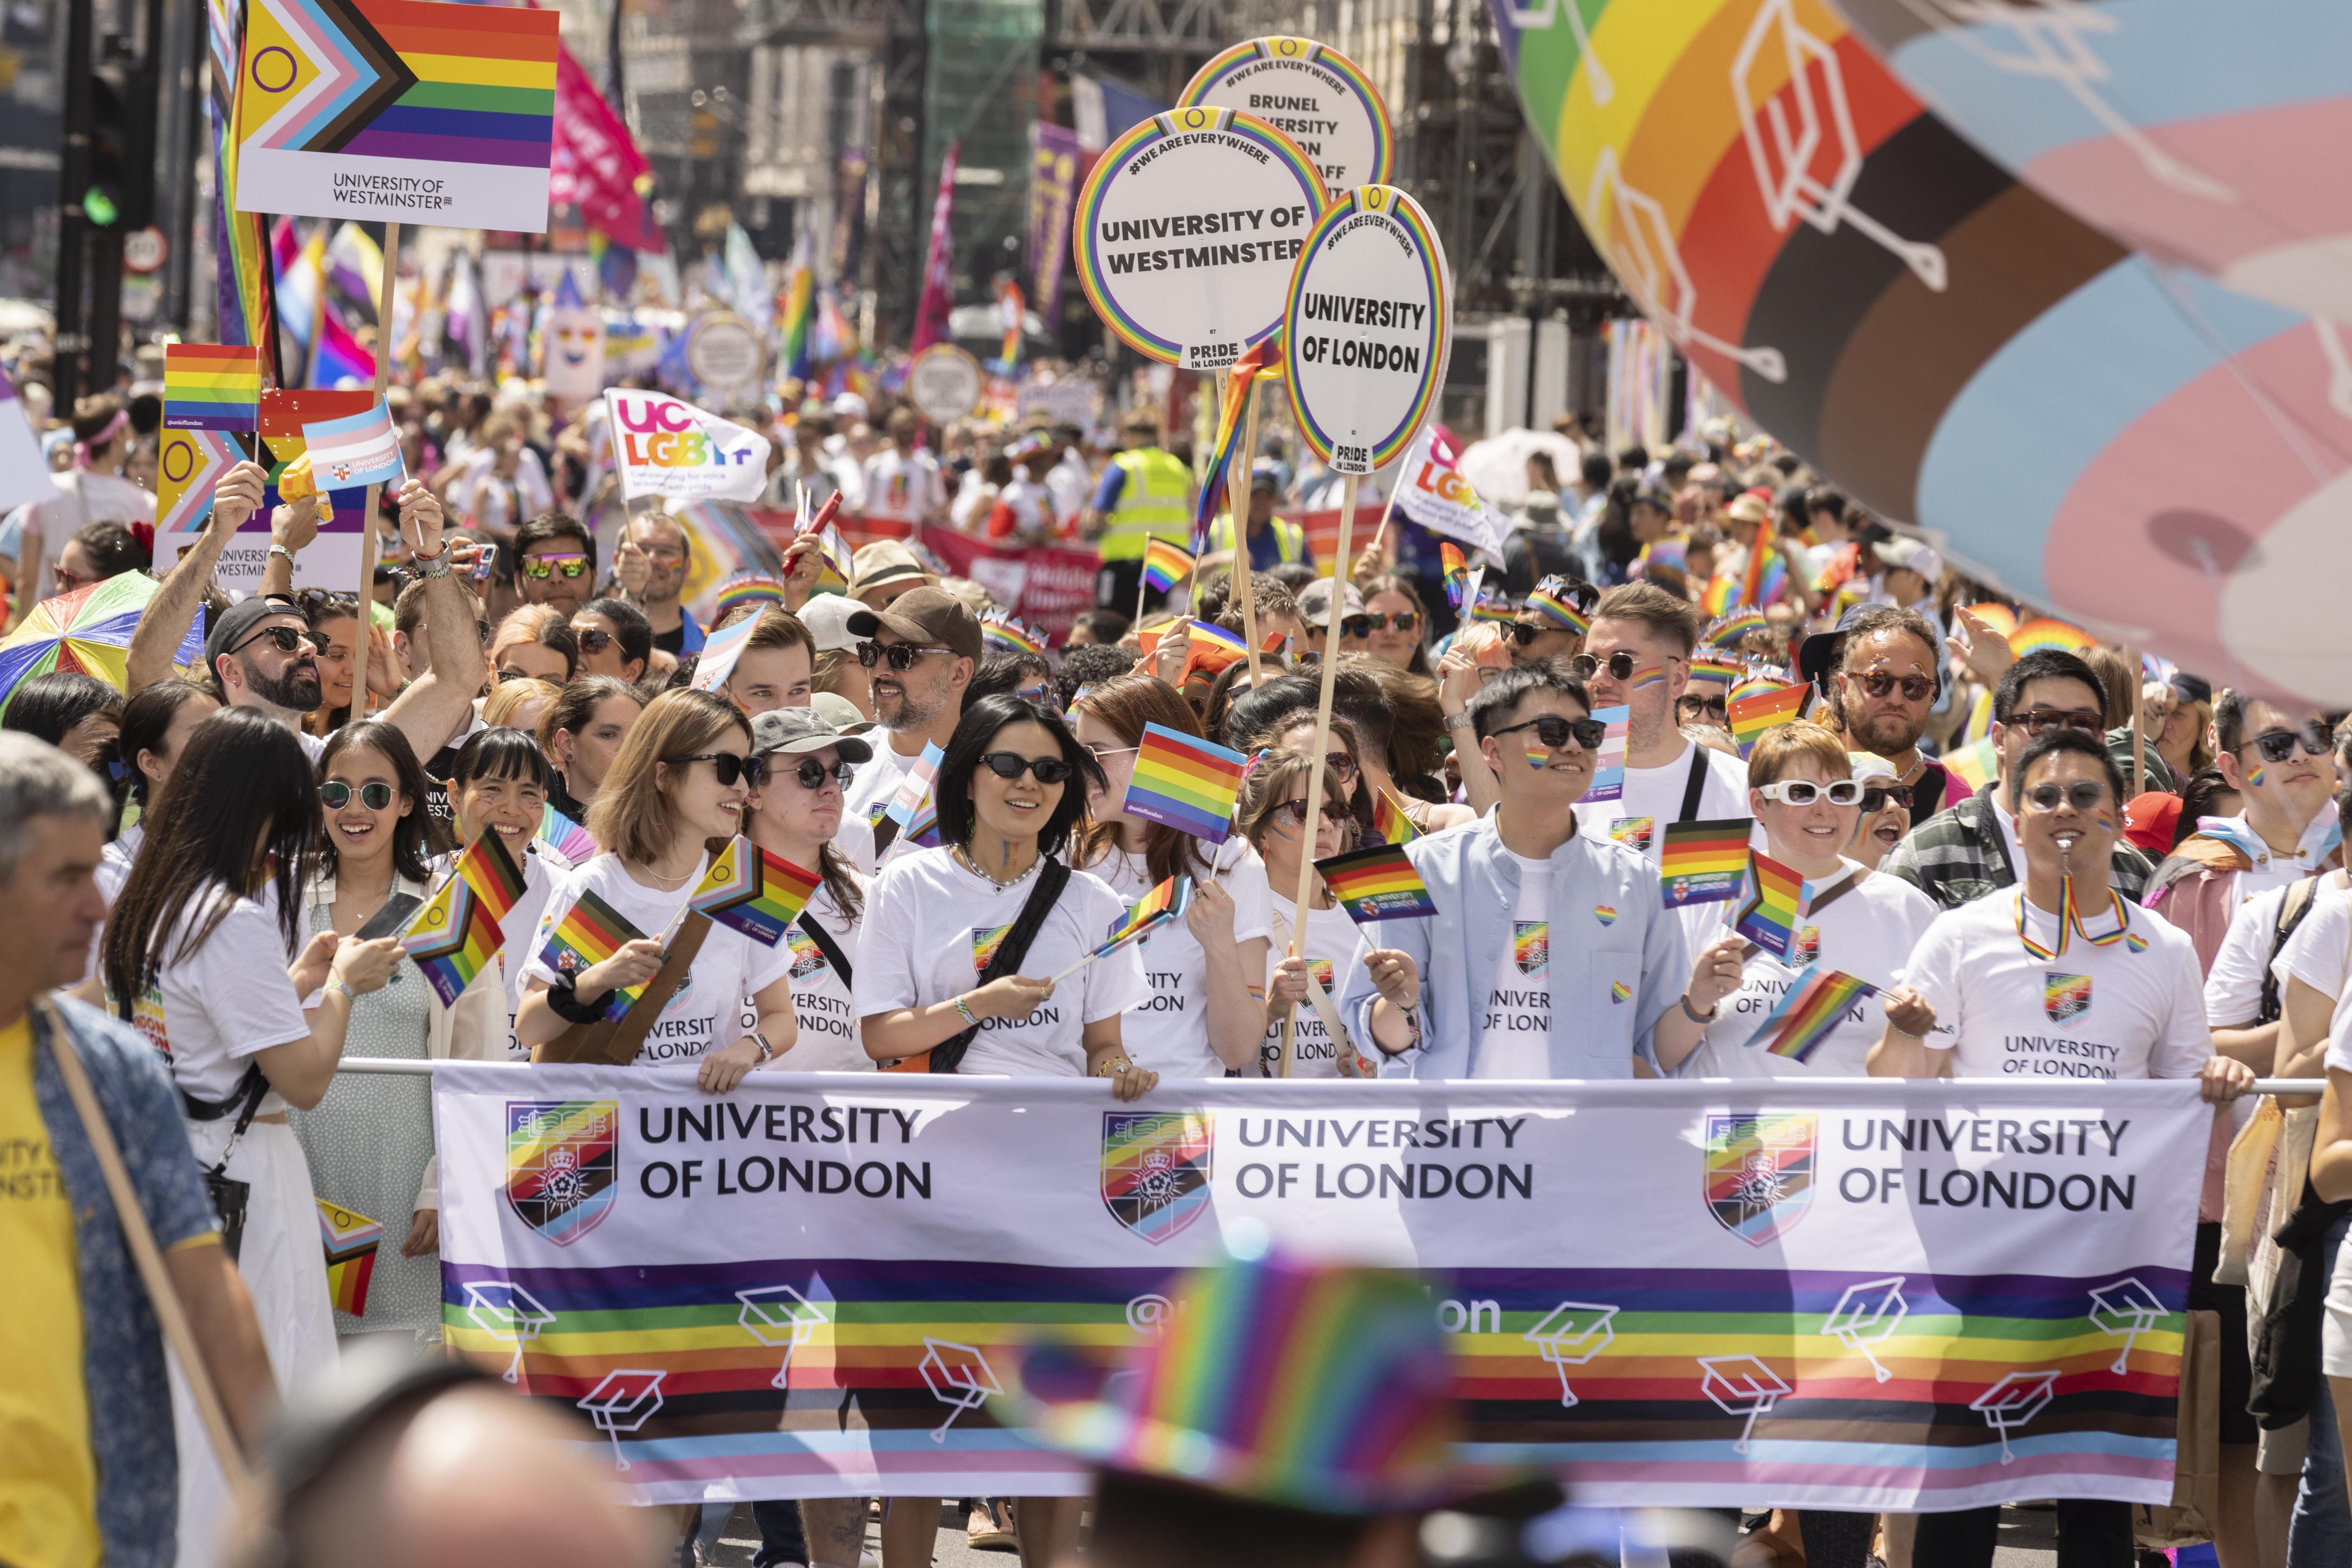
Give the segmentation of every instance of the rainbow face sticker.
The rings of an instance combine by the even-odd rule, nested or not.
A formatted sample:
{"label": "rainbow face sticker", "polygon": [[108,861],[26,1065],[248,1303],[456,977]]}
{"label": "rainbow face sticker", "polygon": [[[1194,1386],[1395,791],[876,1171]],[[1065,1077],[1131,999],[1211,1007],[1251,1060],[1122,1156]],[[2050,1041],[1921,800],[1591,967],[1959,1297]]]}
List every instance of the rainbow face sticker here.
{"label": "rainbow face sticker", "polygon": [[2250,770],[2247,775],[2248,784],[2252,787],[2260,787],[2263,783],[2266,776],[2264,768],[2258,763]]}
{"label": "rainbow face sticker", "polygon": [[1528,765],[1534,770],[1540,770],[1547,766],[1550,760],[1550,753],[1548,749],[1538,746],[1533,746],[1527,749],[1524,754]]}
{"label": "rainbow face sticker", "polygon": [[1662,665],[1653,665],[1634,669],[1627,683],[1627,690],[1638,692],[1664,685],[1665,672]]}
{"label": "rainbow face sticker", "polygon": [[1548,921],[1514,921],[1514,962],[1520,974],[1531,977],[1548,973],[1549,963]]}

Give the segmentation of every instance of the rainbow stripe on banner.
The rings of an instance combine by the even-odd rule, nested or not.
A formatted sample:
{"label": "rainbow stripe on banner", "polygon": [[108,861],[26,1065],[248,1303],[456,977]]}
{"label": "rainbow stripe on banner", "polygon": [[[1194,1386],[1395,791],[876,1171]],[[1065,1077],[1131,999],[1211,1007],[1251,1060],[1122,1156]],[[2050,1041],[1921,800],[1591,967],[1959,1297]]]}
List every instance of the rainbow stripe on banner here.
{"label": "rainbow stripe on banner", "polygon": [[[614,955],[623,944],[644,936],[628,920],[593,892],[583,889],[557,925],[539,955],[541,962],[562,973],[575,974]],[[644,982],[633,988],[615,988],[604,1010],[606,1019],[617,1022],[624,1017],[644,990]]]}
{"label": "rainbow stripe on banner", "polygon": [[1591,710],[1590,717],[1605,724],[1604,737],[1595,759],[1591,779],[1581,803],[1601,804],[1622,799],[1630,729],[1630,706],[1622,705]]}
{"label": "rainbow stripe on banner", "polygon": [[1438,912],[1434,902],[1402,846],[1392,844],[1364,848],[1314,862],[1328,888],[1357,923],[1431,916]]}
{"label": "rainbow stripe on banner", "polygon": [[381,1223],[322,1199],[316,1202],[332,1307],[355,1317],[364,1315],[373,1265],[384,1230]]}
{"label": "rainbow stripe on banner", "polygon": [[1129,784],[1119,809],[1126,815],[1177,828],[1214,844],[1222,844],[1230,834],[1234,806],[1248,760],[1243,752],[1153,723],[1146,724]]}
{"label": "rainbow stripe on banner", "polygon": [[1752,823],[1748,818],[1670,823],[1664,829],[1661,858],[1661,882],[1664,906],[1671,908],[1731,900],[1738,896],[1744,883]]}
{"label": "rainbow stripe on banner", "polygon": [[1735,915],[1734,929],[1776,956],[1786,960],[1801,900],[1803,879],[1793,870],[1751,847],[1746,884],[1748,893]]}
{"label": "rainbow stripe on banner", "polygon": [[1813,970],[1799,977],[1746,1043],[1750,1048],[1769,1039],[1766,1048],[1770,1054],[1805,1063],[1821,1043],[1834,1030],[1856,1000],[1877,993],[1878,988],[1841,972]]}
{"label": "rainbow stripe on banner", "polygon": [[260,348],[173,342],[166,345],[163,403],[163,429],[252,432],[258,428],[257,411],[263,379]]}
{"label": "rainbow stripe on banner", "polygon": [[503,931],[462,877],[453,875],[417,911],[400,935],[404,947],[444,1006],[454,1006],[459,995],[490,961],[503,942]]}
{"label": "rainbow stripe on banner", "polygon": [[1183,915],[1191,901],[1192,884],[1190,877],[1172,877],[1157,885],[1129,909],[1112,926],[1105,941],[1092,952],[1095,957],[1103,956],[1143,935],[1157,925]]}
{"label": "rainbow stripe on banner", "polygon": [[1811,686],[1801,682],[1736,699],[1728,704],[1727,712],[1740,755],[1745,758],[1766,731],[1801,717]]}
{"label": "rainbow stripe on banner", "polygon": [[1194,569],[1195,561],[1192,555],[1172,543],[1156,537],[1148,537],[1141,568],[1144,584],[1152,592],[1166,594]]}
{"label": "rainbow stripe on banner", "polygon": [[711,864],[689,900],[689,908],[769,947],[774,947],[804,908],[821,880],[819,875],[798,867],[753,844],[740,833]]}

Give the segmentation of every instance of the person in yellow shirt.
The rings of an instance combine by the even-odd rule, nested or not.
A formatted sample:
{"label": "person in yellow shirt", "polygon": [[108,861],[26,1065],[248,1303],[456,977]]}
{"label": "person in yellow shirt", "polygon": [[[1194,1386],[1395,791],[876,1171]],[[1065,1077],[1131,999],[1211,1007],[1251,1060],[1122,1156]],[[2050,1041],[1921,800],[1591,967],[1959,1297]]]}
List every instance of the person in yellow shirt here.
{"label": "person in yellow shirt", "polygon": [[161,1333],[90,1142],[68,1095],[56,1053],[71,1048],[89,1078],[212,1378],[244,1442],[254,1443],[275,1399],[258,1325],[220,1237],[164,1065],[137,1033],[84,1005],[48,994],[79,977],[106,905],[94,881],[110,804],[93,773],[51,746],[13,731],[0,734],[0,1258],[7,1258],[7,1288],[0,1290],[0,1561],[15,1568],[169,1568],[175,1559],[176,1457]]}

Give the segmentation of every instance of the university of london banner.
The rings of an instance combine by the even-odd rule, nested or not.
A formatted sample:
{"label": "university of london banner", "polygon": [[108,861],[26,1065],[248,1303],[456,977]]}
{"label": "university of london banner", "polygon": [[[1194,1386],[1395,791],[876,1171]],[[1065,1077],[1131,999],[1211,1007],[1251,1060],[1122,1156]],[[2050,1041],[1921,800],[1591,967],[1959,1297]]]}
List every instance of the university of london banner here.
{"label": "university of london banner", "polygon": [[1123,1107],[1097,1081],[754,1073],[730,1096],[698,1092],[690,1070],[448,1065],[436,1071],[446,1336],[531,1394],[585,1415],[602,1451],[644,1502],[845,1495],[1055,1495],[1083,1489],[1083,1473],[999,1425],[990,1396],[1015,1388],[1023,1344],[1048,1335],[1109,1355],[1144,1344],[1168,1318],[1178,1271],[1218,1259],[1226,1236],[1423,1271],[1435,1317],[1458,1345],[1475,1459],[1562,1466],[1585,1501],[1935,1510],[2071,1495],[2162,1502],[2170,1496],[2177,1370],[2209,1116],[2190,1083],[2042,1085],[1871,1081],[1574,1084],[1187,1082]]}

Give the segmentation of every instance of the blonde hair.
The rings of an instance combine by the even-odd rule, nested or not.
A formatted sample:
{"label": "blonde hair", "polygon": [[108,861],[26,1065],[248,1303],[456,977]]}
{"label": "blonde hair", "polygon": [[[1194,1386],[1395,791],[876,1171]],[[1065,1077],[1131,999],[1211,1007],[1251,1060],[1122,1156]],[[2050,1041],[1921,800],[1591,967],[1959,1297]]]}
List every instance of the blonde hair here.
{"label": "blonde hair", "polygon": [[1748,760],[1748,783],[1753,788],[1777,782],[1800,760],[1809,758],[1820,763],[1832,782],[1852,776],[1852,763],[1845,745],[1832,731],[1814,721],[1799,720],[1769,729],[1756,742]]}
{"label": "blonde hair", "polygon": [[562,696],[562,689],[540,679],[525,679],[499,683],[485,701],[481,711],[485,725],[490,728],[517,727],[514,717],[518,710],[534,701],[543,701],[551,707]]}
{"label": "blonde hair", "polygon": [[748,721],[732,702],[716,693],[680,688],[666,690],[648,704],[625,738],[590,807],[587,826],[598,844],[625,860],[644,864],[656,859],[671,848],[677,830],[662,781],[662,766],[668,759],[707,752],[730,727],[742,735],[748,748],[752,737]]}

